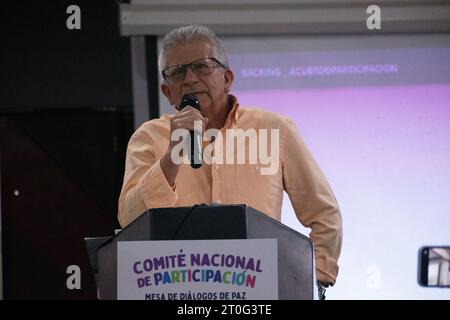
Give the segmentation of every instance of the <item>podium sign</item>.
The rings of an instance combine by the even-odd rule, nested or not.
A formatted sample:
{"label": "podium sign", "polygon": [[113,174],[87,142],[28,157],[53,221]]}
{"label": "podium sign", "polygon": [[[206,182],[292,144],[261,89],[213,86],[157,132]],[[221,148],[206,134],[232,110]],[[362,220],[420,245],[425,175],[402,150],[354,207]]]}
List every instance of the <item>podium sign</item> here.
{"label": "podium sign", "polygon": [[234,300],[242,299],[261,300],[278,300],[278,270],[277,239],[241,239],[239,240],[209,240],[151,241],[121,241],[117,242],[118,263],[117,267],[118,299],[151,300]]}
{"label": "podium sign", "polygon": [[[244,204],[235,205],[205,205],[194,207],[162,208],[149,209],[113,237],[99,245],[90,246],[90,255],[94,271],[98,270],[96,276],[99,299],[199,299],[215,299],[213,292],[219,292],[217,299],[294,299],[307,300],[314,299],[315,278],[314,257],[314,248],[311,240],[303,235],[260,212]],[[244,291],[245,298],[237,294]]]}

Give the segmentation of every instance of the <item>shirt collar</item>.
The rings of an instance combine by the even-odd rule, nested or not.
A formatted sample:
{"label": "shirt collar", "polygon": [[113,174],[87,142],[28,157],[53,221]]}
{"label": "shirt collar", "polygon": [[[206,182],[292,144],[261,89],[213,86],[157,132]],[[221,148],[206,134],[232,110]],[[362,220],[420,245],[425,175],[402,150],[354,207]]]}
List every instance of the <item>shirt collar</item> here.
{"label": "shirt collar", "polygon": [[235,96],[230,94],[229,97],[229,104],[231,107],[231,109],[228,115],[224,125],[224,128],[230,128],[232,125],[237,123],[238,116],[239,102],[238,102],[236,97]]}

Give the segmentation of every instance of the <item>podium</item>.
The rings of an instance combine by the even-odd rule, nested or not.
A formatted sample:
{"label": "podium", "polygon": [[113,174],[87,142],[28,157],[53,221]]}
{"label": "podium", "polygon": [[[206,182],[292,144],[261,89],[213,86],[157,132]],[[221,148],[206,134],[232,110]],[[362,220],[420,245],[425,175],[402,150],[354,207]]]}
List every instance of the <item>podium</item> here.
{"label": "podium", "polygon": [[113,237],[100,241],[97,250],[97,262],[93,253],[94,247],[90,247],[90,256],[94,271],[99,271],[95,274],[99,299],[117,299],[117,243],[121,241],[168,240],[201,240],[242,239],[277,239],[278,273],[278,297],[283,300],[290,299],[312,300],[314,296],[315,277],[313,244],[309,238],[288,227],[247,205],[201,205],[192,207],[166,208],[150,209]]}

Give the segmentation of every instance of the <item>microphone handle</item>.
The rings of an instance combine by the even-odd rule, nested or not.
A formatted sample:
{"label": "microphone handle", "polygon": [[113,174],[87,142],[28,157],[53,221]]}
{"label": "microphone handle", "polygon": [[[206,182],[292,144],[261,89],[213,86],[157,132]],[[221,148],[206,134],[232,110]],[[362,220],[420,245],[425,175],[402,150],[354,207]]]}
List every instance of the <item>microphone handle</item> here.
{"label": "microphone handle", "polygon": [[[201,167],[202,163],[202,138],[201,133],[194,131],[196,130],[190,130],[190,137],[191,141],[190,146],[190,151],[189,158],[192,168],[196,169]],[[179,105],[179,110],[181,110],[188,105],[193,107],[200,111],[200,105],[196,96],[192,94],[184,94]]]}
{"label": "microphone handle", "polygon": [[191,167],[195,169],[200,168],[202,165],[202,146],[201,135],[199,132],[191,130],[190,132],[191,144],[190,153],[190,157]]}

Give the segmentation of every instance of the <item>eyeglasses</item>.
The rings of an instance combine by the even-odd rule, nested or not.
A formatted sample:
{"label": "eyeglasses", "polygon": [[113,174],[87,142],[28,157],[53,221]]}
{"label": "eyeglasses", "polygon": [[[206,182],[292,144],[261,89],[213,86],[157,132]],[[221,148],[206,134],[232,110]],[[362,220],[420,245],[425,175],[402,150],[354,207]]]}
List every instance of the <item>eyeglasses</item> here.
{"label": "eyeglasses", "polygon": [[221,62],[214,58],[201,58],[203,59],[196,60],[188,64],[177,65],[169,67],[162,71],[162,74],[165,80],[171,81],[171,82],[184,80],[186,72],[188,66],[195,74],[200,76],[207,75],[213,72],[215,68],[220,67],[227,69]]}

